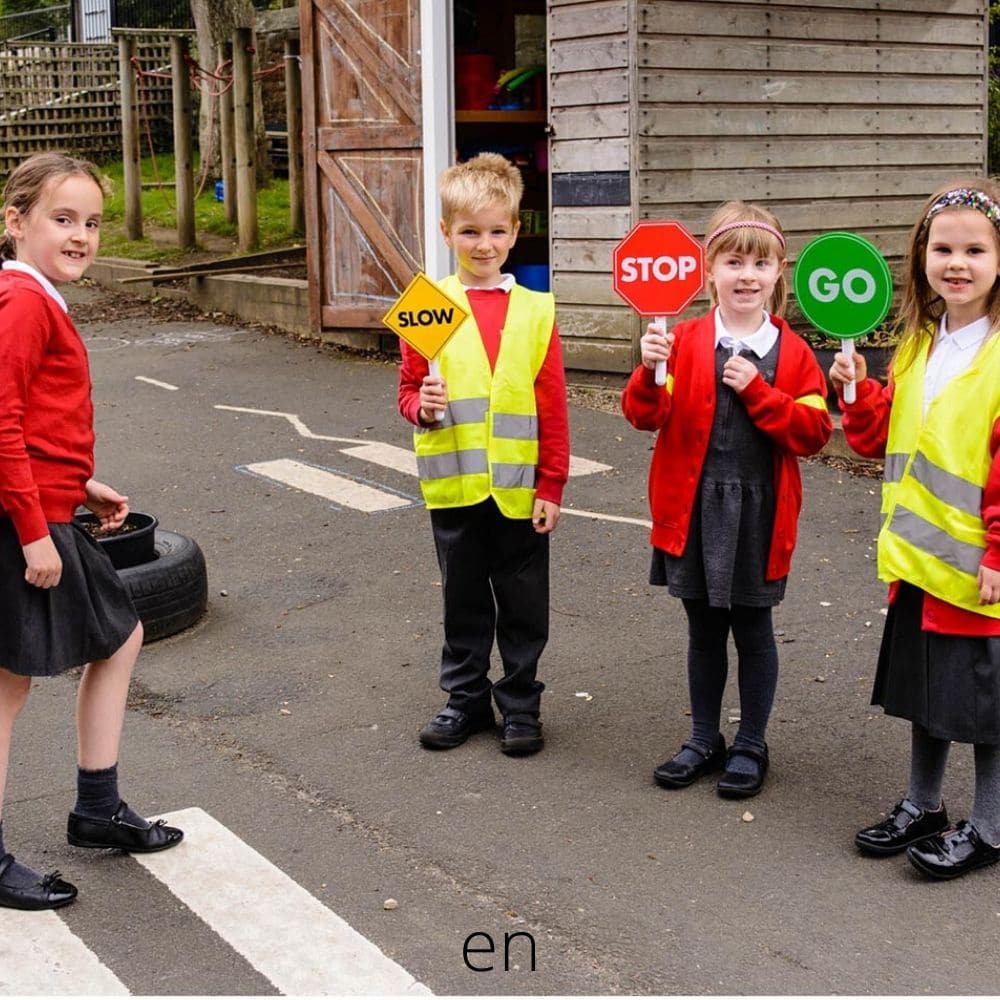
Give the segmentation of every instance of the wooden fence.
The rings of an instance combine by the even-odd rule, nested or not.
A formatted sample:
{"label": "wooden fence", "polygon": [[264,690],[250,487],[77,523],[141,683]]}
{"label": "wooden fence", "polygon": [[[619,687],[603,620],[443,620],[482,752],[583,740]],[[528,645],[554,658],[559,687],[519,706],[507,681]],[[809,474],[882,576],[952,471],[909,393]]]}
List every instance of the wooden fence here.
{"label": "wooden fence", "polygon": [[[5,177],[16,164],[30,154],[43,151],[61,151],[98,160],[120,159],[122,147],[121,101],[117,45],[97,43],[40,43],[0,50],[0,178]],[[147,126],[157,138],[170,136],[172,109],[171,80],[144,78],[138,97],[144,156],[147,152],[146,137]],[[140,41],[138,54],[143,69],[170,72],[169,39]]]}

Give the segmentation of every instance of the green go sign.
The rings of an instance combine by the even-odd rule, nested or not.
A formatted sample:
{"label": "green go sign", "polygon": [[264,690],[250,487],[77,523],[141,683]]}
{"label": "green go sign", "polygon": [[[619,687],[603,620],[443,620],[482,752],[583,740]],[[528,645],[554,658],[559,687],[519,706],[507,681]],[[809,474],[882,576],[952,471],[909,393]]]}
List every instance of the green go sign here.
{"label": "green go sign", "polygon": [[853,339],[864,335],[879,325],[888,313],[892,299],[892,276],[886,261],[875,247],[863,238],[848,232],[833,232],[817,237],[802,250],[796,262],[794,274],[794,292],[802,313],[811,324],[823,332],[842,339]]}

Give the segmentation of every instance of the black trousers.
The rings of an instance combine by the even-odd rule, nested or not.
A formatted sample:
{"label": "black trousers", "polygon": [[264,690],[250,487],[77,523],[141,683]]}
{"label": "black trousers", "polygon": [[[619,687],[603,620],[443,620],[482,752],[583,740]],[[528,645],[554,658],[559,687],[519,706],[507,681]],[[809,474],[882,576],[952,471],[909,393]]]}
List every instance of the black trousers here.
{"label": "black trousers", "polygon": [[[444,611],[444,640],[439,686],[448,694],[448,705],[463,711],[476,711],[488,705],[491,693],[502,715],[537,717],[543,684],[536,679],[537,665],[548,638],[549,596],[549,536],[536,534],[529,519],[511,520],[502,515],[492,498],[474,506],[431,510],[431,521],[442,579]],[[494,637],[503,663],[504,677],[491,685],[488,676]]]}

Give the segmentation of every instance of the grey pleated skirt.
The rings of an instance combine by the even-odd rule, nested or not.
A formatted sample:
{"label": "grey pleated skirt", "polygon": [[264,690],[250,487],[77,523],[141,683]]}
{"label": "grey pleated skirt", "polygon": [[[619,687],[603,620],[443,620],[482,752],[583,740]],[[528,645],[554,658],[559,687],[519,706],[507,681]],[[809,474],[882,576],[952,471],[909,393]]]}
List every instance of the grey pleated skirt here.
{"label": "grey pleated skirt", "polygon": [[139,620],[129,595],[108,558],[99,545],[85,530],[72,523],[50,523],[50,534],[63,563],[60,583],[52,589],[39,589],[24,580],[25,562],[22,549],[10,519],[0,517],[0,667],[23,676],[49,676],[114,654],[132,633]]}
{"label": "grey pleated skirt", "polygon": [[921,630],[923,592],[909,584],[901,583],[887,616],[873,689],[872,704],[882,706],[887,714],[917,722],[936,738],[966,743],[1000,744],[1000,637],[982,637],[933,633]]}

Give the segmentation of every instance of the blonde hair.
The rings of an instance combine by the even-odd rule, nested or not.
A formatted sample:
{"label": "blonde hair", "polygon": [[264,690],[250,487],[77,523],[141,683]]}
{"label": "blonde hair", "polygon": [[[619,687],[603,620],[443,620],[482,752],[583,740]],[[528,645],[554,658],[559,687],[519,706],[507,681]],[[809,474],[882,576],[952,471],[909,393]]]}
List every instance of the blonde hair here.
{"label": "blonde hair", "polygon": [[488,207],[499,205],[509,214],[512,222],[516,222],[524,186],[520,170],[504,157],[495,153],[482,153],[464,162],[454,165],[445,170],[441,176],[439,186],[441,201],[442,220],[449,226],[456,214],[463,212],[476,213]]}
{"label": "blonde hair", "polygon": [[[786,260],[786,252],[782,241],[764,229],[748,226],[735,228],[718,235],[706,248],[706,269],[710,269],[716,257],[723,253],[733,253],[761,257],[775,256],[780,262]],[[708,221],[706,233],[710,235],[721,227],[737,222],[762,223],[773,228],[783,235],[782,227],[774,214],[759,205],[736,200],[724,203],[717,208]],[[788,300],[789,290],[785,269],[778,276],[767,310],[776,317],[783,317]],[[714,283],[709,282],[710,298],[714,306],[718,301]]]}
{"label": "blonde hair", "polygon": [[[50,181],[76,175],[90,177],[104,193],[104,185],[96,167],[89,161],[58,153],[41,153],[30,156],[18,165],[9,176],[3,191],[3,215],[8,208],[15,208],[21,217],[27,215],[39,200]],[[5,231],[0,239],[0,260],[16,260],[16,249],[14,239]]]}
{"label": "blonde hair", "polygon": [[[937,201],[950,192],[961,189],[980,193],[1000,206],[1000,184],[984,176],[958,179],[937,189],[923,205],[919,216],[910,233],[903,272],[905,282],[900,306],[893,329],[900,338],[890,366],[890,371],[907,367],[917,356],[922,346],[935,335],[938,322],[946,310],[943,301],[932,289],[926,275],[926,257],[930,228],[928,214]],[[1000,278],[995,281],[986,304],[992,333],[1000,327]],[[998,254],[1000,252],[1000,234],[991,218],[991,227]],[[940,207],[934,214],[970,207],[962,204]]]}

